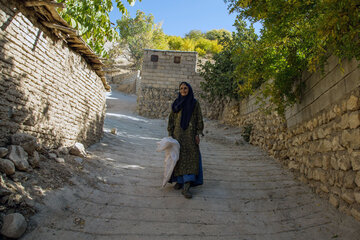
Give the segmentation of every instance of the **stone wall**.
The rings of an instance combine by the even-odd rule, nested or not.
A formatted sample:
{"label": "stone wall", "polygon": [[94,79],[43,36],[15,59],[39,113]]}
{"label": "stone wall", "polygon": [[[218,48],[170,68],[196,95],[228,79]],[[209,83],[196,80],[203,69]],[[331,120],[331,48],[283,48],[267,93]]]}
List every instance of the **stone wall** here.
{"label": "stone wall", "polygon": [[305,73],[306,89],[301,103],[288,110],[284,118],[274,113],[267,115],[259,110],[254,101],[255,95],[241,102],[225,102],[226,107],[222,111],[220,120],[228,124],[240,126],[252,126],[250,141],[252,144],[260,146],[276,159],[280,161],[284,167],[291,169],[299,180],[310,185],[315,192],[328,199],[333,206],[350,215],[360,220],[360,79],[360,71],[357,60],[340,62],[332,56],[324,74],[311,74]]}
{"label": "stone wall", "polygon": [[137,70],[133,70],[126,73],[118,74],[117,74],[113,76],[107,76],[107,81],[108,83],[113,85],[118,91],[130,94],[135,94],[136,92],[136,88],[140,73],[141,72]]}
{"label": "stone wall", "polygon": [[56,147],[62,145],[68,146],[78,141],[86,145],[96,142],[101,136],[105,110],[105,91],[104,86],[100,78],[82,56],[69,48],[64,41],[53,37],[45,28],[34,21],[29,16],[36,13],[19,11],[18,1],[10,1],[0,0],[0,88],[0,146],[8,145],[11,134],[19,132],[24,132],[36,137],[41,144],[51,147]]}
{"label": "stone wall", "polygon": [[180,82],[185,81],[191,84],[195,97],[199,99],[200,89],[200,83],[202,79],[196,69],[197,57],[197,52],[168,51],[145,49],[144,52],[144,58],[141,73],[141,79],[137,87],[137,91],[138,113],[144,116],[154,118],[166,118],[170,112],[171,104],[177,96],[179,85]]}

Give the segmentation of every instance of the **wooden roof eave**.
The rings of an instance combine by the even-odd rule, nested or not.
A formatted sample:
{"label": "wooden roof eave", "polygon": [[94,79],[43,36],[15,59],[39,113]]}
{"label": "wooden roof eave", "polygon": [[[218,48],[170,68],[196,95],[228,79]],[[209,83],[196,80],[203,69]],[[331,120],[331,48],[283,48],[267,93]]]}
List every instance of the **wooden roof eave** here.
{"label": "wooden roof eave", "polygon": [[24,2],[24,6],[28,8],[33,8],[36,12],[40,20],[39,22],[46,28],[50,30],[53,34],[59,38],[64,40],[70,48],[82,55],[94,70],[99,77],[100,77],[105,89],[110,92],[110,87],[107,83],[102,68],[104,65],[99,58],[80,36],[78,31],[71,27],[59,14],[55,8],[59,7],[64,8],[65,4],[54,1],[48,0],[28,0]]}

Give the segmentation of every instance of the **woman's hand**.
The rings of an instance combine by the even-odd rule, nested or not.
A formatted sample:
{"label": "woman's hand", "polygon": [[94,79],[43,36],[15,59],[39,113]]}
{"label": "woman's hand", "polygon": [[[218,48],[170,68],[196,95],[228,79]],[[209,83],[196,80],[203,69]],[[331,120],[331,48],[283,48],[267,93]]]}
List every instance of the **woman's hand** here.
{"label": "woman's hand", "polygon": [[196,135],[195,137],[195,141],[198,146],[200,142],[200,140],[199,135]]}

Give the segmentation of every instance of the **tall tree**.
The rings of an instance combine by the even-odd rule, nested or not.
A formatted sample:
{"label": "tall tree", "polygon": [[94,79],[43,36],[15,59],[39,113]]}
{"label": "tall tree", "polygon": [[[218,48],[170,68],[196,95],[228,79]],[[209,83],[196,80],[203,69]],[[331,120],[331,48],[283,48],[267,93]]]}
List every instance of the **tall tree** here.
{"label": "tall tree", "polygon": [[[106,56],[107,52],[104,49],[104,45],[107,41],[111,41],[118,38],[118,34],[115,30],[110,20],[109,15],[113,8],[112,0],[58,0],[56,1],[66,3],[66,7],[60,11],[60,15],[73,27],[79,30],[81,36],[96,53],[102,56]],[[126,14],[127,12],[122,0],[115,0],[117,8],[119,9],[121,13]],[[130,5],[134,4],[136,0],[126,0]]]}
{"label": "tall tree", "polygon": [[236,67],[243,70],[238,76],[242,78],[243,84],[240,89],[245,90],[244,86],[253,86],[257,82],[266,81],[264,96],[276,105],[279,112],[283,113],[287,107],[300,99],[303,86],[301,75],[304,70],[316,71],[321,70],[330,54],[335,55],[340,59],[347,58],[360,59],[360,8],[359,1],[347,0],[294,0],[290,1],[276,0],[271,1],[265,0],[250,1],[246,0],[224,0],[228,5],[231,12],[238,12],[238,18],[245,18],[255,22],[260,21],[263,25],[261,38],[255,46],[248,49],[248,65],[260,66],[254,75],[248,70]]}
{"label": "tall tree", "polygon": [[124,50],[130,54],[131,60],[134,64],[134,66],[138,69],[140,68],[143,56],[143,49],[148,48],[167,49],[168,47],[165,34],[164,34],[162,29],[161,24],[154,24],[154,17],[150,14],[147,16],[142,12],[138,10],[135,18],[132,18],[127,15],[123,15],[121,19],[117,21],[117,29],[119,29],[120,35],[120,46],[122,50]]}
{"label": "tall tree", "polygon": [[240,19],[235,22],[236,30],[231,37],[225,35],[220,41],[220,45],[224,46],[222,50],[214,55],[213,61],[208,61],[203,64],[201,75],[204,77],[205,81],[201,83],[202,88],[207,92],[210,93],[210,100],[212,100],[216,97],[228,97],[236,99],[245,95],[252,90],[247,87],[242,89],[239,95],[239,86],[243,86],[249,72],[257,72],[255,71],[257,64],[249,61],[252,55],[252,51],[251,51],[257,42],[257,37],[252,27],[247,28],[246,23]]}
{"label": "tall tree", "polygon": [[231,38],[231,32],[227,31],[229,30],[221,29],[218,30],[216,29],[212,30],[211,30],[205,33],[205,38],[211,40],[217,40],[219,41],[225,37],[230,38]]}
{"label": "tall tree", "polygon": [[193,40],[197,40],[204,37],[204,34],[200,31],[202,30],[191,30],[189,33],[185,34],[185,38],[191,39]]}

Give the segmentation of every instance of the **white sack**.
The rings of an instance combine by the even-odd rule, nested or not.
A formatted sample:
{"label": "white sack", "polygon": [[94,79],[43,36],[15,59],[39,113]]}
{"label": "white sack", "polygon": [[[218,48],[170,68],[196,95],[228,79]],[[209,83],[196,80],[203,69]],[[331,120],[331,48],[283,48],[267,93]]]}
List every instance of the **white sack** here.
{"label": "white sack", "polygon": [[159,142],[157,142],[157,147],[156,151],[158,152],[165,151],[164,168],[164,175],[163,180],[162,187],[165,187],[166,184],[169,180],[172,174],[174,168],[179,158],[180,145],[177,140],[176,140],[171,137],[165,137]]}

